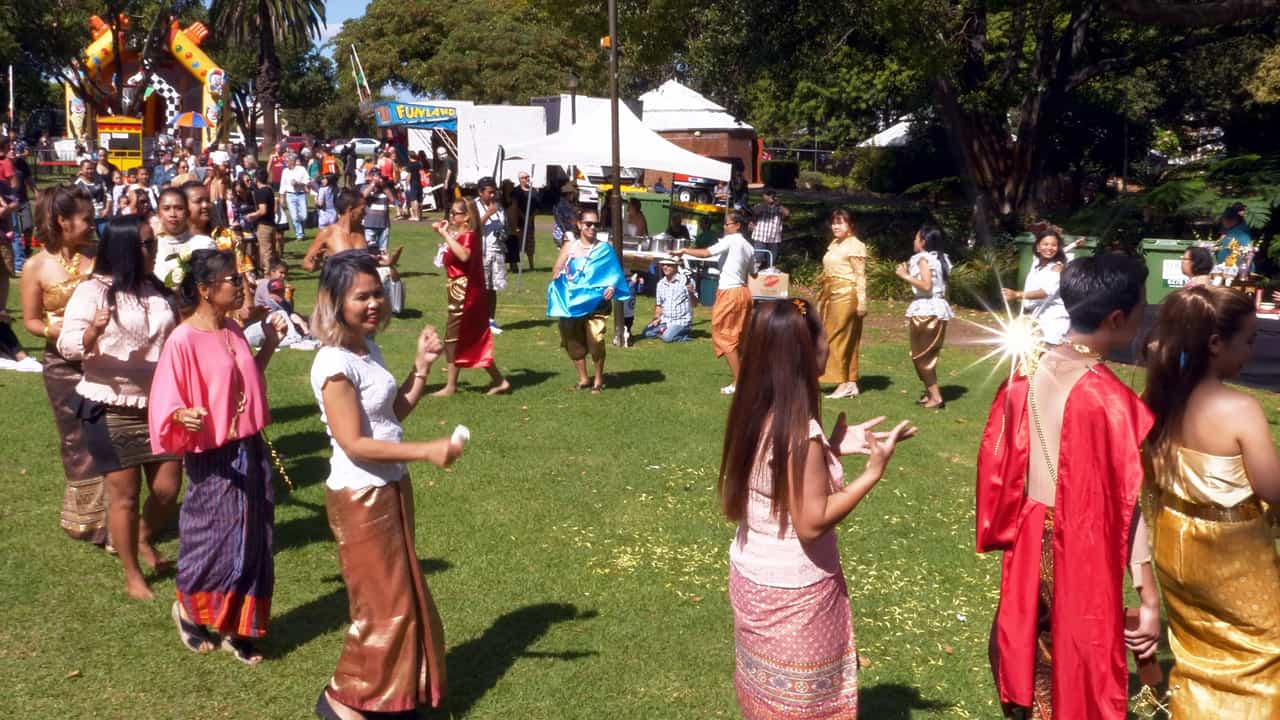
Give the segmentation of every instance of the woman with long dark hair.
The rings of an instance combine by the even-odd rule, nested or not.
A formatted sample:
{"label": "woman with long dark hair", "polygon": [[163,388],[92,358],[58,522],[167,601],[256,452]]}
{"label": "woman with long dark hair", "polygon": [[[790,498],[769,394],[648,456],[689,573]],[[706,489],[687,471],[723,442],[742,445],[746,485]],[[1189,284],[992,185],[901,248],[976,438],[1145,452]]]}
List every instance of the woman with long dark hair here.
{"label": "woman with long dark hair", "polygon": [[481,368],[489,374],[490,382],[487,394],[494,395],[509,392],[512,388],[497,367],[493,357],[492,334],[488,323],[489,315],[488,295],[484,284],[483,245],[477,232],[479,219],[475,204],[459,199],[452,202],[449,221],[438,221],[432,225],[448,245],[442,260],[448,277],[447,292],[448,322],[445,341],[445,351],[448,362],[446,385],[432,395],[449,396],[456,392],[460,368]]}
{"label": "woman with long dark hair", "polygon": [[27,260],[20,287],[24,328],[29,332],[45,339],[43,378],[60,441],[59,448],[66,481],[60,521],[61,526],[68,536],[100,545],[107,544],[105,486],[101,473],[96,472],[84,441],[75,408],[75,389],[82,376],[81,363],[66,359],[55,346],[62,330],[65,308],[76,288],[88,278],[93,266],[94,238],[93,203],[88,194],[76,186],[56,186],[40,190],[36,203],[37,233],[44,249]]}
{"label": "woman with long dark hair", "polygon": [[1046,229],[1037,234],[1034,249],[1034,258],[1022,291],[1005,288],[1002,293],[1005,300],[1019,300],[1022,305],[1022,312],[1038,320],[1044,342],[1051,346],[1061,344],[1070,328],[1068,312],[1059,292],[1060,276],[1069,259],[1060,234],[1056,229]]}
{"label": "woman with long dark hair", "polygon": [[[110,533],[124,569],[126,594],[136,599],[150,600],[153,596],[138,565],[138,555],[156,570],[166,565],[151,542],[155,533],[173,516],[181,481],[180,464],[170,455],[152,450],[148,435],[147,408],[152,378],[164,344],[178,321],[172,293],[153,275],[157,242],[149,226],[135,216],[121,216],[107,220],[90,279],[79,285],[68,304],[63,329],[57,341],[58,350],[66,359],[82,362],[84,374],[77,385],[77,413],[95,471],[104,475],[107,488],[107,514]],[[139,492],[144,471],[150,492],[139,516]]]}
{"label": "woman with long dark hair", "polygon": [[945,404],[937,379],[937,365],[945,339],[947,322],[954,317],[946,298],[947,286],[951,264],[945,252],[945,238],[940,228],[926,224],[916,234],[913,240],[913,254],[909,261],[898,265],[895,273],[912,287],[914,298],[906,312],[909,328],[911,358],[918,376],[925,387],[925,393],[916,403],[928,409],[945,409]]}
{"label": "woman with long dark hair", "polygon": [[261,432],[270,421],[264,372],[284,332],[284,319],[277,317],[263,326],[264,343],[255,357],[238,324],[228,317],[244,305],[244,276],[237,272],[235,256],[227,251],[195,250],[177,292],[182,306],[191,312],[165,344],[153,379],[149,410],[150,442],[155,451],[181,455],[188,477],[188,489],[180,511],[177,598],[171,610],[182,643],[193,652],[206,653],[214,648],[210,630],[222,635],[221,647],[241,662],[252,665],[263,661],[254,644],[267,630],[274,584],[273,546],[274,496],[268,451]]}
{"label": "woman with long dark hair", "polygon": [[438,708],[446,692],[442,623],[421,573],[416,551],[413,492],[406,463],[425,462],[448,467],[462,452],[466,432],[460,427],[450,439],[404,442],[401,424],[421,400],[431,365],[444,350],[444,344],[429,325],[419,333],[412,371],[398,386],[372,336],[386,326],[391,315],[375,261],[366,251],[352,250],[334,254],[324,265],[311,329],[322,344],[311,369],[311,385],[331,440],[332,454],[326,492],[327,517],[337,542],[341,570],[349,599],[352,624],[335,672],[316,702],[316,714],[323,718],[364,717],[363,713],[413,713],[422,703]]}
{"label": "woman with long dark hair", "polygon": [[[881,479],[897,443],[916,432],[906,420],[888,432],[872,432],[883,416],[849,428],[841,412],[829,439],[822,430],[818,373],[826,366],[828,348],[816,309],[800,299],[760,302],[753,310],[743,345],[742,363],[726,429],[718,489],[724,514],[739,526],[730,550],[729,594],[734,613],[737,666],[734,681],[739,706],[747,720],[856,717],[858,660],[846,583],[841,568],[835,529]],[[865,470],[847,485],[839,457],[852,454],[869,455]]]}
{"label": "woman with long dark hair", "polygon": [[1168,616],[1174,663],[1169,679],[1172,718],[1280,718],[1280,564],[1269,519],[1261,502],[1280,504],[1280,459],[1273,444],[1267,415],[1254,397],[1224,383],[1238,374],[1250,355],[1257,328],[1254,305],[1246,295],[1224,288],[1196,287],[1176,292],[1165,300],[1151,336],[1144,400],[1154,415],[1154,425],[1145,442],[1146,489],[1154,566]]}
{"label": "woman with long dark hair", "polygon": [[829,221],[832,239],[823,258],[823,284],[818,303],[830,349],[825,369],[818,381],[837,385],[827,398],[834,399],[858,396],[858,356],[863,320],[867,312],[866,281],[867,247],[855,234],[851,213],[844,209],[837,209],[832,213]]}

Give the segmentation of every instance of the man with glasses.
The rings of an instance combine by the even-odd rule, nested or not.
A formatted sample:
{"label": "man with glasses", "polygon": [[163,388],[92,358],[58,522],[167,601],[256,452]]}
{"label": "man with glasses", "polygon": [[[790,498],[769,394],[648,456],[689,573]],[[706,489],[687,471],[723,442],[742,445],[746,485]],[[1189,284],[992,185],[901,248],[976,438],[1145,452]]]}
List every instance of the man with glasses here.
{"label": "man with glasses", "polygon": [[738,347],[749,318],[752,302],[751,292],[748,288],[748,278],[754,276],[754,248],[741,233],[744,219],[741,212],[734,210],[727,214],[725,224],[725,236],[709,248],[685,248],[672,251],[672,255],[702,258],[717,257],[719,269],[719,280],[712,315],[712,339],[716,356],[725,358],[733,377],[733,382],[720,390],[722,394],[731,395],[735,392],[740,366]]}

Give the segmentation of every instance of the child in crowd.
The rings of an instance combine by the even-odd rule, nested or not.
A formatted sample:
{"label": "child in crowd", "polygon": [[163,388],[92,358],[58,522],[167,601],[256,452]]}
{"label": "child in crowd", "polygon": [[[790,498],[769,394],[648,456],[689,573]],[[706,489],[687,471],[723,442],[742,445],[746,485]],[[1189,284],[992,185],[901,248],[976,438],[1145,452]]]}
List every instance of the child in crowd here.
{"label": "child in crowd", "polygon": [[316,350],[319,344],[310,336],[310,329],[307,321],[296,313],[290,296],[291,292],[286,283],[288,268],[287,264],[278,260],[271,264],[267,277],[260,281],[254,291],[254,306],[268,310],[267,316],[261,322],[245,327],[245,335],[251,346],[259,346],[265,337],[265,323],[270,323],[274,315],[281,315],[288,320],[286,331],[280,342],[280,347],[289,347],[296,350]]}

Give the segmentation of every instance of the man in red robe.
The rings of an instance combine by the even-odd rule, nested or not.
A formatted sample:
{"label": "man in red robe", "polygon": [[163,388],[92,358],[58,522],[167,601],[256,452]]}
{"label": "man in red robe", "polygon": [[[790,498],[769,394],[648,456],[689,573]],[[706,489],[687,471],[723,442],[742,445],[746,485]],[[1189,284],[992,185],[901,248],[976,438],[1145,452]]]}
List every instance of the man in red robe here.
{"label": "man in red robe", "polygon": [[[1160,628],[1158,594],[1152,574],[1144,528],[1136,507],[1143,476],[1140,446],[1153,421],[1145,405],[1100,361],[1109,351],[1132,342],[1143,315],[1146,268],[1137,260],[1115,254],[1077,259],[1064,270],[1059,289],[1072,321],[1066,342],[1045,352],[1029,376],[1018,372],[997,392],[984,433],[978,461],[977,496],[977,550],[1004,550],[1000,599],[991,637],[991,658],[996,687],[1006,714],[1030,718],[1070,720],[1124,720],[1128,701],[1126,646],[1141,658],[1154,656]],[[1124,573],[1127,563],[1142,601],[1137,628],[1125,629]]]}

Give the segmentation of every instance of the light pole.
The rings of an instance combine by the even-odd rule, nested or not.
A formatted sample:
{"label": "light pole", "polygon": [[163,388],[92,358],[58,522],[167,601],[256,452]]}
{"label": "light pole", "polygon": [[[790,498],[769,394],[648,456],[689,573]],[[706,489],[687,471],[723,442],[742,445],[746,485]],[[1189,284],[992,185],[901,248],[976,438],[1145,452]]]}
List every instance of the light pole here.
{"label": "light pole", "polygon": [[579,82],[579,76],[574,72],[570,72],[567,83],[571,96],[571,124],[576,124],[576,93]]}
{"label": "light pole", "polygon": [[[611,241],[618,259],[621,260],[623,251],[622,243],[623,225],[621,211],[620,141],[619,116],[618,61],[617,0],[608,0],[609,41],[609,84],[611,112],[612,168],[612,186],[608,199],[610,209],[611,229]],[[625,347],[624,321],[622,303],[614,300],[615,345]]]}

